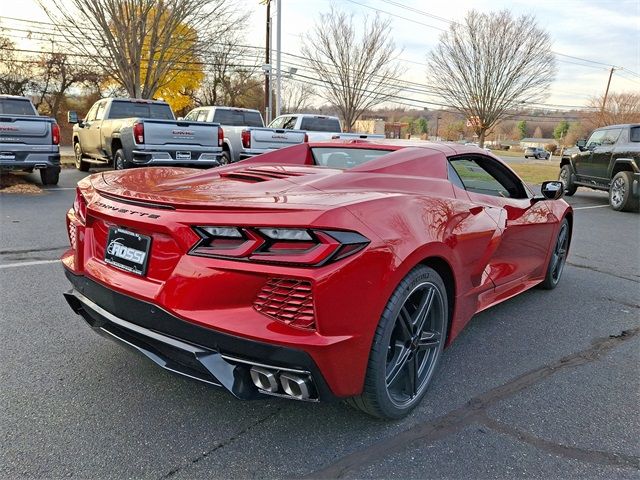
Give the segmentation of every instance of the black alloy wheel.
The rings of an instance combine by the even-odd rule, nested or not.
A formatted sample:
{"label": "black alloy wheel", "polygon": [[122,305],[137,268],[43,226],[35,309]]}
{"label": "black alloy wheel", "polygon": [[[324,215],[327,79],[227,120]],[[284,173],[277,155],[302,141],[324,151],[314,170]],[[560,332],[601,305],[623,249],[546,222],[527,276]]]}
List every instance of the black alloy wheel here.
{"label": "black alloy wheel", "polygon": [[574,195],[578,187],[574,183],[572,170],[570,164],[566,164],[561,167],[559,175],[559,181],[563,184],[565,191],[565,196],[570,196]]}
{"label": "black alloy wheel", "polygon": [[376,330],[368,365],[363,392],[360,396],[348,400],[350,404],[371,415],[387,419],[400,418],[408,414],[423,398],[435,371],[445,343],[448,324],[448,313],[447,292],[443,281],[436,271],[428,267],[421,265],[412,270],[397,287],[386,307]]}
{"label": "black alloy wheel", "polygon": [[561,223],[556,243],[552,252],[545,278],[541,286],[546,289],[554,289],[558,284],[565,266],[570,242],[570,230],[568,221],[565,217]]}

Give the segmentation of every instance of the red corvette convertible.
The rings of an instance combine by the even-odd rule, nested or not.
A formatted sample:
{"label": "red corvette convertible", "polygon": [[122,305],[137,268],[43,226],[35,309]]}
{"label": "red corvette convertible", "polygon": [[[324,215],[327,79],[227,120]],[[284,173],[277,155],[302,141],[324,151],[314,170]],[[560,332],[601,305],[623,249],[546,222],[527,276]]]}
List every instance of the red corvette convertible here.
{"label": "red corvette convertible", "polygon": [[478,148],[444,144],[353,141],[349,143],[306,143],[216,169],[148,168],[95,174],[79,182],[75,204],[66,217],[71,247],[62,257],[66,275],[74,287],[65,295],[69,305],[97,331],[134,348],[165,369],[224,388],[240,399],[271,395],[309,401],[343,398],[371,415],[395,419],[408,413],[424,396],[445,345],[452,341],[474,314],[537,285],[551,290],[560,280],[569,247],[573,218],[559,182],[544,182],[541,195],[536,195],[503,162]]}

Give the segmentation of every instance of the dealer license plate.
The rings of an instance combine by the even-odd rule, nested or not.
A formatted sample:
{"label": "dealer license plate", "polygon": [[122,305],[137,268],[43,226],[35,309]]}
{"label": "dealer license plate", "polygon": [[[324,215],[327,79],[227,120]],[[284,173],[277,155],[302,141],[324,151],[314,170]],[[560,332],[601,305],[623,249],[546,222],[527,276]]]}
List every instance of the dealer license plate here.
{"label": "dealer license plate", "polygon": [[105,252],[105,262],[117,268],[139,275],[145,275],[146,273],[151,242],[151,237],[143,235],[118,227],[110,227]]}
{"label": "dealer license plate", "polygon": [[191,152],[177,151],[176,154],[176,160],[191,160]]}

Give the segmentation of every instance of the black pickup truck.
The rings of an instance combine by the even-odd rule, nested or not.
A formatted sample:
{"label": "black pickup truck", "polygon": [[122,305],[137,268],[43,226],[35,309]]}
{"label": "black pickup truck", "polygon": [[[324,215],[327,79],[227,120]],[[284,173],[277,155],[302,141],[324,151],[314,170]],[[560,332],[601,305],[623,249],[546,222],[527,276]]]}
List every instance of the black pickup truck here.
{"label": "black pickup truck", "polygon": [[565,195],[572,196],[580,186],[609,192],[609,203],[612,209],[619,211],[639,211],[640,199],[640,124],[621,124],[608,126],[596,129],[587,140],[579,140],[576,144],[576,148],[569,149],[564,152],[561,159],[559,180],[565,185]]}

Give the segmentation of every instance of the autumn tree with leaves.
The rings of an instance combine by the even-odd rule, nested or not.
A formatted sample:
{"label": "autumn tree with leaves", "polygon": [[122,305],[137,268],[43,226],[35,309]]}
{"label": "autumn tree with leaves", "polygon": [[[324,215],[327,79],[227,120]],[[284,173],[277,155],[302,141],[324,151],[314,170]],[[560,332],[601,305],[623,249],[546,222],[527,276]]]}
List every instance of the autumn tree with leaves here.
{"label": "autumn tree with leaves", "polygon": [[54,23],[65,26],[59,30],[71,46],[71,52],[83,58],[90,58],[100,63],[111,80],[121,86],[129,96],[136,98],[153,98],[163,95],[170,103],[179,108],[202,77],[202,57],[205,52],[232,29],[238,28],[236,20],[243,16],[235,3],[226,0],[38,0]]}

